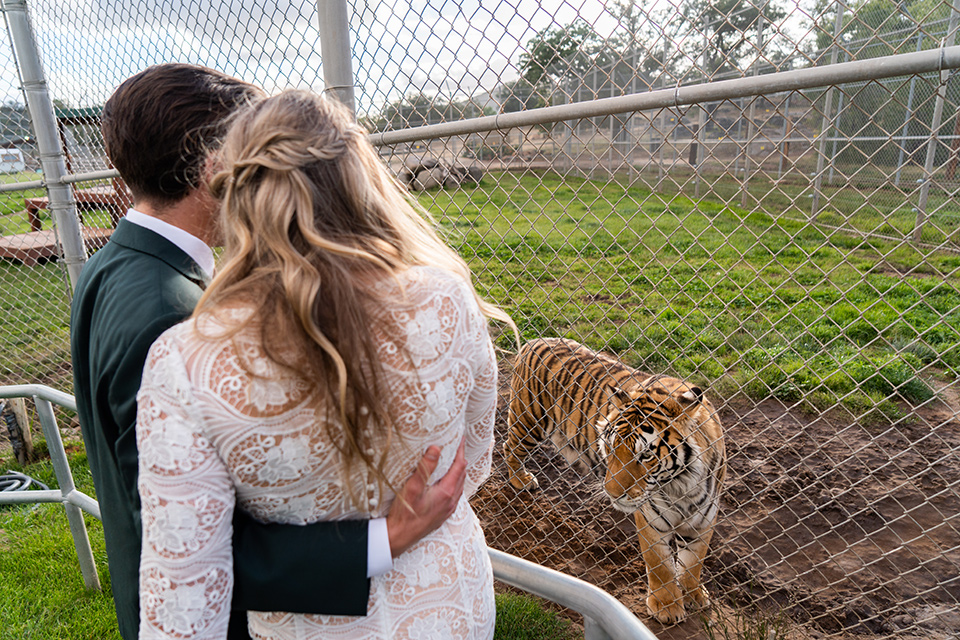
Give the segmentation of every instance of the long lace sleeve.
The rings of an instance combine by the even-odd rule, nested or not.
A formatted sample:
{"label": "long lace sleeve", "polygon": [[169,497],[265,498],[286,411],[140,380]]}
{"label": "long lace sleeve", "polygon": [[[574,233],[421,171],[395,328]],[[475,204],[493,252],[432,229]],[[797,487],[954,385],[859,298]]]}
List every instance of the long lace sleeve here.
{"label": "long lace sleeve", "polygon": [[232,518],[235,502],[235,490],[228,471],[198,423],[198,411],[180,351],[170,337],[164,335],[154,344],[148,356],[138,400],[137,436],[139,451],[139,490],[141,498],[143,535],[140,571],[140,638],[226,638],[233,584],[232,563]]}
{"label": "long lace sleeve", "polygon": [[468,293],[469,298],[465,301],[468,315],[466,338],[472,348],[471,358],[474,366],[474,385],[468,397],[465,410],[465,453],[467,461],[467,475],[463,492],[470,497],[490,474],[491,470],[494,437],[493,432],[497,398],[497,371],[495,353],[489,336],[487,320],[482,314],[471,294]]}

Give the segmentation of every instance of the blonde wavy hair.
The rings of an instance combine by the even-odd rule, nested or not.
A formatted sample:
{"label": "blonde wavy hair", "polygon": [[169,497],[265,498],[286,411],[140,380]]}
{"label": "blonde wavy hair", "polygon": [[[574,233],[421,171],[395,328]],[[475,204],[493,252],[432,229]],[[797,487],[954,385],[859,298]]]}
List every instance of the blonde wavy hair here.
{"label": "blonde wavy hair", "polygon": [[198,304],[194,316],[211,313],[238,303],[254,307],[253,315],[230,327],[230,336],[250,325],[258,328],[265,355],[316,389],[322,406],[335,407],[341,428],[329,413],[318,417],[349,466],[360,460],[383,482],[384,451],[376,460],[367,445],[376,434],[391,440],[396,431],[390,412],[383,404],[381,373],[371,332],[371,309],[378,307],[368,284],[414,265],[437,266],[460,276],[471,288],[484,315],[507,323],[518,338],[516,327],[506,313],[475,294],[468,265],[438,236],[427,213],[390,174],[367,139],[367,133],[340,104],[304,90],[288,90],[254,104],[235,115],[216,158],[217,171],[209,182],[212,195],[221,202],[221,230],[224,249],[219,270]]}

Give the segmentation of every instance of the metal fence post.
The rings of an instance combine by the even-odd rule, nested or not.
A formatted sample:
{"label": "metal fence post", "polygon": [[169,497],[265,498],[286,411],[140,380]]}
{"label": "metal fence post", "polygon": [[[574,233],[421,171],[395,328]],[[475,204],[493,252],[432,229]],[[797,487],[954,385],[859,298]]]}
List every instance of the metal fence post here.
{"label": "metal fence post", "polygon": [[[741,205],[745,210],[748,206],[749,192],[749,182],[752,169],[750,158],[750,147],[756,137],[758,128],[755,123],[757,97],[753,97],[750,103],[748,119],[748,130],[744,156],[744,176],[741,186],[742,193],[741,198]],[[758,57],[754,63],[753,73],[755,77],[760,75],[760,53],[764,48],[764,29],[765,23],[764,12],[767,7],[766,1],[762,6],[757,23],[757,35]]]}
{"label": "metal fence post", "polygon": [[[899,186],[900,182],[902,169],[905,161],[905,155],[910,122],[913,115],[912,111],[913,101],[915,96],[916,74],[910,79],[907,103],[905,107],[904,122],[900,138],[900,147],[898,157],[897,167],[894,180],[894,186]],[[924,33],[919,24],[917,24],[918,33],[917,37],[916,52],[922,51]],[[900,9],[908,16],[912,19],[914,18],[905,5],[901,5]]]}
{"label": "metal fence post", "polygon": [[28,14],[26,0],[2,0],[2,6],[6,14],[17,65],[38,146],[45,184],[49,199],[49,206],[67,268],[71,289],[75,286],[86,257],[78,216],[71,186],[63,181],[67,174],[66,160],[61,144],[53,103],[48,91],[38,49]]}
{"label": "metal fence post", "polygon": [[[694,195],[695,199],[700,199],[700,190],[702,171],[702,165],[705,157],[704,148],[706,144],[707,105],[700,105],[699,110],[697,128],[694,137],[694,143],[697,147],[695,159],[695,182]],[[702,81],[705,83],[710,82],[711,78],[708,72],[708,50],[710,45],[710,41],[706,34],[709,29],[709,20],[704,28],[704,46],[701,59],[701,67]]]}
{"label": "metal fence post", "polygon": [[[830,159],[827,178],[828,185],[834,184],[834,176],[838,159],[838,143],[839,139],[843,134],[843,130],[841,126],[844,109],[844,91],[840,88],[834,117],[832,130],[833,138],[831,146]],[[849,50],[844,55],[844,61],[850,60]]]}
{"label": "metal fence post", "polygon": [[746,152],[746,148],[743,137],[743,128],[744,114],[746,111],[745,97],[741,97],[738,102],[739,115],[737,121],[735,140],[737,147],[736,155],[734,165],[734,178],[739,181],[742,186],[741,170],[742,172],[741,162]]}
{"label": "metal fence post", "polygon": [[322,62],[324,73],[325,91],[331,93],[356,115],[356,107],[350,43],[349,14],[346,0],[317,0]]}
{"label": "metal fence post", "polygon": [[777,181],[783,177],[784,165],[788,159],[789,147],[788,135],[792,133],[790,125],[790,105],[791,93],[788,93],[785,100],[783,111],[783,125],[782,138],[780,146],[780,155],[778,164]]}
{"label": "metal fence post", "polygon": [[[913,236],[914,242],[920,242],[927,215],[927,208],[930,186],[932,179],[938,139],[938,135],[942,120],[944,104],[946,96],[947,86],[952,75],[952,71],[943,69],[940,73],[940,85],[937,92],[934,111],[927,148],[921,189],[918,200],[916,221]],[[942,44],[943,48],[952,46],[956,38],[956,33],[960,11],[960,0],[954,0],[952,7],[947,36]]]}
{"label": "metal fence post", "polygon": [[[661,109],[660,114],[660,125],[658,133],[659,140],[658,155],[658,168],[657,187],[661,185],[664,175],[664,148],[666,141],[666,121],[667,113],[666,109]],[[668,55],[671,44],[670,39],[663,29],[664,43],[661,73],[661,89],[666,89]]]}
{"label": "metal fence post", "polygon": [[[833,119],[831,115],[834,88],[830,87],[827,92],[817,157],[817,165],[814,178],[813,197],[811,212],[811,219],[815,218],[819,212],[821,193],[822,177],[826,155],[827,138],[833,126]],[[846,9],[846,4],[840,0],[837,3],[833,40],[830,61],[830,65],[837,65],[839,54],[839,39],[843,26],[843,20]]]}
{"label": "metal fence post", "polygon": [[72,411],[76,411],[75,398],[44,385],[0,386],[0,398],[19,398],[32,397],[46,442],[58,484],[58,489],[17,492],[6,491],[0,492],[0,505],[15,504],[59,503],[64,505],[85,586],[90,590],[100,590],[99,577],[84,521],[82,511],[86,512],[97,519],[101,519],[99,505],[94,499],[77,490],[65,451],[51,402]]}

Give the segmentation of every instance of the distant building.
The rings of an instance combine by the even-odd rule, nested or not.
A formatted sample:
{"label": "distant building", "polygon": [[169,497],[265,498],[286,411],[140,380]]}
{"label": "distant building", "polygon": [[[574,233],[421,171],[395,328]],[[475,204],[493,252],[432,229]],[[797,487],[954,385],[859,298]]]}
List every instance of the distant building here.
{"label": "distant building", "polygon": [[15,173],[24,171],[26,167],[24,156],[21,150],[14,148],[0,148],[0,173]]}

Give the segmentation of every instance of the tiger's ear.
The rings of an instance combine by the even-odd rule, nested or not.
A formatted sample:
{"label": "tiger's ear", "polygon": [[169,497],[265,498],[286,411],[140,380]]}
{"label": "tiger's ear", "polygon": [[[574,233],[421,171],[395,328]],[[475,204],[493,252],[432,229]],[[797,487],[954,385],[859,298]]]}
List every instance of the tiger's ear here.
{"label": "tiger's ear", "polygon": [[623,405],[629,403],[632,399],[631,395],[624,389],[618,386],[606,388],[606,399],[608,403],[614,403],[618,405]]}
{"label": "tiger's ear", "polygon": [[694,386],[680,394],[680,399],[689,403],[698,403],[703,401],[703,392],[701,388]]}

